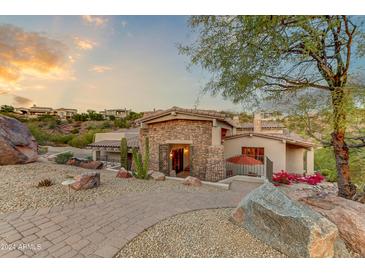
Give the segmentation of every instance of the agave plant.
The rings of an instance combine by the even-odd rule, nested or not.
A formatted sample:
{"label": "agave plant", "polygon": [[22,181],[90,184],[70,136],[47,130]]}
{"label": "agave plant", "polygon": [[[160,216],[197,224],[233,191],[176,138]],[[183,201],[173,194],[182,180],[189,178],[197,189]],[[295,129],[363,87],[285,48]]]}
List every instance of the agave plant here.
{"label": "agave plant", "polygon": [[48,187],[54,184],[53,183],[50,179],[45,179],[40,181],[39,181],[37,186],[38,188],[41,187]]}

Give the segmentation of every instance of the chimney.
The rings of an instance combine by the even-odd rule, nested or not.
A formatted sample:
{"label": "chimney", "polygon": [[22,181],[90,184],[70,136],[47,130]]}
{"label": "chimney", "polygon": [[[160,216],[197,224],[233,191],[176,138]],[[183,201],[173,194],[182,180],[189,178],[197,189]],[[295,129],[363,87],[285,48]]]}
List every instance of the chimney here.
{"label": "chimney", "polygon": [[261,132],[262,127],[261,126],[261,113],[259,112],[255,112],[254,114],[253,125],[253,129],[254,127],[253,131],[256,132]]}

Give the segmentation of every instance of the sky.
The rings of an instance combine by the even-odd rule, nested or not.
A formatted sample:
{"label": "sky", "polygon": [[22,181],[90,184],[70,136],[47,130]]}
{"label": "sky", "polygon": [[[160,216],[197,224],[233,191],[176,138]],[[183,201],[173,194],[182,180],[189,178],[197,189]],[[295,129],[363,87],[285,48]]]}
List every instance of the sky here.
{"label": "sky", "polygon": [[210,75],[198,68],[187,69],[189,62],[186,56],[178,55],[177,43],[187,44],[192,41],[193,35],[187,25],[187,17],[183,16],[0,16],[0,105],[5,104],[28,107],[34,104],[38,106],[76,108],[81,112],[91,109],[99,111],[114,108],[125,108],[137,111],[146,111],[154,109],[163,109],[173,106],[192,108],[196,106],[203,109],[242,111],[242,106],[234,104],[218,96],[202,95],[202,90]]}

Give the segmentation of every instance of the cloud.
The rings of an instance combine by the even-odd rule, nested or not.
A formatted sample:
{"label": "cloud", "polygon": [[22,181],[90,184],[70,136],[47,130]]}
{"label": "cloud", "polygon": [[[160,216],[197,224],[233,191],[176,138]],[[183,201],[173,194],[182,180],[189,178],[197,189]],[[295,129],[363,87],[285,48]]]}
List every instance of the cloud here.
{"label": "cloud", "polygon": [[0,25],[0,83],[14,83],[21,79],[23,75],[40,76],[63,71],[67,60],[67,53],[68,49],[66,45],[59,41],[47,37],[35,32],[27,32],[18,27],[10,25]]}
{"label": "cloud", "polygon": [[0,90],[0,95],[5,95],[9,93],[9,91],[5,90]]}
{"label": "cloud", "polygon": [[77,47],[83,50],[89,50],[93,49],[96,45],[96,43],[92,41],[87,39],[83,39],[79,37],[74,37],[74,41]]}
{"label": "cloud", "polygon": [[123,28],[126,28],[128,24],[128,22],[124,20],[121,22]]}
{"label": "cloud", "polygon": [[108,19],[104,17],[99,16],[83,15],[82,18],[84,22],[90,25],[95,25],[93,26],[99,27],[104,26],[108,21]]}
{"label": "cloud", "polygon": [[104,72],[112,70],[112,67],[106,66],[94,65],[91,69],[90,67],[90,71],[96,72],[99,73],[104,73]]}
{"label": "cloud", "polygon": [[28,107],[32,105],[33,103],[33,101],[31,99],[15,95],[13,95],[13,100],[15,105],[24,107]]}

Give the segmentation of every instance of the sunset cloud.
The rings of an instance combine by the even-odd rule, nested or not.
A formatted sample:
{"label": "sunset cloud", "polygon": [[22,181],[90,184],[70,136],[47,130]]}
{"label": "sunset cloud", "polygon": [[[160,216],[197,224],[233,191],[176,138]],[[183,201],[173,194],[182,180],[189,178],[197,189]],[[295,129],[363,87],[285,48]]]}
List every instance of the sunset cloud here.
{"label": "sunset cloud", "polygon": [[96,72],[99,73],[104,73],[104,72],[112,70],[112,68],[108,66],[106,66],[94,65],[91,69],[90,67],[90,71]]}
{"label": "sunset cloud", "polygon": [[17,106],[25,107],[29,107],[33,105],[33,101],[31,99],[20,96],[18,96],[14,95],[13,98],[14,104]]}
{"label": "sunset cloud", "polygon": [[78,48],[84,50],[89,50],[93,49],[96,45],[96,43],[92,41],[87,39],[83,39],[79,37],[75,37],[74,40],[75,43]]}
{"label": "sunset cloud", "polygon": [[59,41],[47,37],[35,32],[27,32],[20,28],[10,25],[0,25],[0,82],[5,83],[16,83],[22,76],[26,75],[37,76],[50,74],[63,71],[65,65],[67,60],[67,49],[66,45]]}
{"label": "sunset cloud", "polygon": [[93,26],[99,27],[104,26],[108,21],[108,19],[104,17],[99,16],[83,15],[82,18],[84,22],[90,25],[95,25]]}

